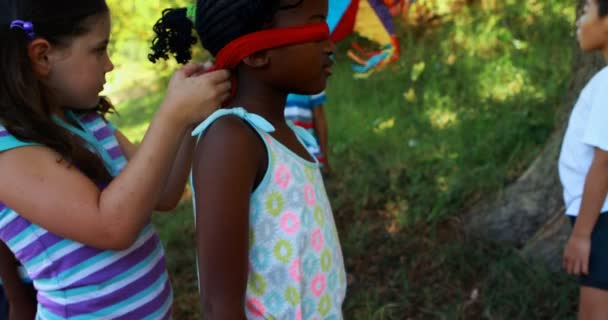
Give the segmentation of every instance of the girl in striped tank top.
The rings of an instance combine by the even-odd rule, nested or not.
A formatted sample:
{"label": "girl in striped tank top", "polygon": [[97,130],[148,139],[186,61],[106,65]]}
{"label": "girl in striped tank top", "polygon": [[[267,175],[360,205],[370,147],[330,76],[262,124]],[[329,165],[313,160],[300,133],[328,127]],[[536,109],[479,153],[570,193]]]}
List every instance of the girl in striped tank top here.
{"label": "girl in striped tank top", "polygon": [[228,71],[219,71],[202,75],[203,67],[191,63],[176,73],[170,81],[166,97],[157,112],[141,145],[137,147],[103,117],[112,107],[98,96],[105,82],[105,75],[114,68],[107,54],[110,29],[109,10],[104,0],[0,0],[0,131],[0,238],[24,267],[37,292],[36,319],[169,319],[171,315],[172,293],[160,240],[150,222],[151,211],[170,209],[175,206],[185,186],[195,141],[190,137],[189,130],[217,107],[229,93]]}
{"label": "girl in striped tank top", "polygon": [[243,319],[306,320],[340,320],[346,289],[346,277],[340,244],[333,216],[317,160],[305,148],[305,143],[317,144],[308,131],[285,122],[284,109],[287,93],[314,94],[322,91],[331,72],[333,44],[329,39],[329,29],[326,22],[328,0],[198,0],[196,8],[166,10],[155,28],[154,57],[165,57],[171,52],[182,58],[189,56],[191,28],[195,27],[204,47],[216,57],[216,65],[232,69],[237,85],[230,102],[203,122],[193,133],[200,136],[195,155],[192,175],[196,221],[201,303],[205,320]]}

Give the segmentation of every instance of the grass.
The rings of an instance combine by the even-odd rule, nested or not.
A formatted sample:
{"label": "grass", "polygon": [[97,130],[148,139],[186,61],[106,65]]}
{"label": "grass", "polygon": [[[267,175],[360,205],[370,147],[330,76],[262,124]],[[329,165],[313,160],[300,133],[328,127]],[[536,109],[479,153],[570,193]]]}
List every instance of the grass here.
{"label": "grass", "polygon": [[[555,113],[567,87],[570,72],[575,4],[568,0],[545,1],[487,0],[473,1],[473,5],[461,5],[463,1],[447,0],[441,6],[441,16],[436,19],[423,16],[420,7],[414,23],[397,25],[404,50],[401,60],[365,80],[355,80],[345,54],[348,44],[342,44],[338,50],[336,69],[327,91],[330,99],[325,108],[330,126],[331,158],[335,173],[328,181],[328,188],[339,227],[349,276],[349,289],[344,308],[347,319],[572,319],[576,308],[576,284],[567,276],[550,272],[521,258],[516,250],[468,240],[462,235],[458,216],[475,201],[516,179],[538,153],[555,125]],[[168,261],[176,292],[175,319],[198,319],[198,303],[193,242],[194,233],[190,201],[185,201],[174,213],[160,215],[154,218],[166,246]],[[113,120],[131,139],[140,140],[163,92],[156,91],[152,96],[122,101],[118,107],[120,115]],[[419,3],[429,5],[434,1],[426,0]]]}

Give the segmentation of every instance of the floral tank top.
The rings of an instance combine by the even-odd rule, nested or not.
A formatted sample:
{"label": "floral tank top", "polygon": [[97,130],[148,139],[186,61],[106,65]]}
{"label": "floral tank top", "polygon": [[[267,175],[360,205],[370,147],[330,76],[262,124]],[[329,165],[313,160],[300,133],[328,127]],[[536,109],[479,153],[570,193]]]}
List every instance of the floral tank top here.
{"label": "floral tank top", "polygon": [[[268,155],[268,169],[261,183],[252,194],[250,200],[250,237],[249,260],[250,266],[246,296],[246,319],[313,319],[342,320],[342,306],[346,290],[346,276],[341,248],[332,212],[318,164],[301,158],[270,135],[275,128],[263,118],[239,108],[218,110],[194,130],[193,135],[199,136],[217,119],[226,115],[237,115],[252,126],[265,144]],[[316,143],[306,130],[290,125],[302,143]]]}

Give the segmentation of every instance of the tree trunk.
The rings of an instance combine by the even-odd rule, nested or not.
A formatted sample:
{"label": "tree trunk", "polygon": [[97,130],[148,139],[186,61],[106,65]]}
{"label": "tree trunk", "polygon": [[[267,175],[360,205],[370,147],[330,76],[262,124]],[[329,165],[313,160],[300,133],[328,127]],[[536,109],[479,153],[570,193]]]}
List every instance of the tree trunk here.
{"label": "tree trunk", "polygon": [[[465,232],[469,237],[483,239],[517,247],[528,257],[546,262],[551,268],[556,269],[561,265],[561,251],[570,231],[570,223],[563,213],[562,187],[558,175],[557,162],[569,115],[582,89],[589,79],[605,64],[599,55],[582,53],[575,42],[572,71],[572,78],[566,95],[556,117],[558,122],[556,129],[549,139],[541,153],[521,177],[514,183],[503,190],[498,194],[482,201],[472,208],[464,217]],[[585,0],[578,0],[579,15]]]}

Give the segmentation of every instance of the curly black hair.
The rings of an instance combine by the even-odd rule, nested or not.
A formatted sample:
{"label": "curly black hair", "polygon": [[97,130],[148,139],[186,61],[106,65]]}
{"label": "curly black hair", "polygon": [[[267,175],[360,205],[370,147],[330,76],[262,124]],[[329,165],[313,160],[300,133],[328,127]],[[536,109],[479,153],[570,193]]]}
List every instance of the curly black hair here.
{"label": "curly black hair", "polygon": [[153,54],[149,54],[150,61],[155,62],[161,58],[166,60],[169,58],[167,50],[174,54],[177,61],[182,64],[188,62],[191,58],[191,46],[196,43],[197,39],[192,34],[193,24],[190,20],[186,18],[186,8],[180,8],[178,9],[164,9],[162,18],[155,24],[153,29],[157,36],[154,39],[152,45]]}
{"label": "curly black hair", "polygon": [[168,59],[170,54],[174,56],[179,63],[186,63],[192,58],[191,46],[196,43],[196,39],[192,34],[193,26],[196,31],[204,47],[214,56],[230,42],[240,37],[272,26],[272,20],[278,11],[298,7],[305,0],[292,0],[288,3],[284,0],[197,0],[197,14],[194,25],[187,17],[187,10],[183,8],[163,10],[162,18],[158,20],[154,27],[156,34],[151,48],[153,53],[149,54],[149,60],[154,63],[159,59]]}

